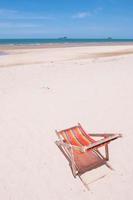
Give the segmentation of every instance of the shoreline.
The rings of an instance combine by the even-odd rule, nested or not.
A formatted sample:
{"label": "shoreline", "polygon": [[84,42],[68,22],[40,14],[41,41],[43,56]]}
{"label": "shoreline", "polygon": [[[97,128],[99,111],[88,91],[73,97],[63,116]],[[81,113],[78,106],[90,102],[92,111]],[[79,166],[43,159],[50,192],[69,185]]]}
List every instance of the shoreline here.
{"label": "shoreline", "polygon": [[43,46],[36,48],[36,46],[34,46],[34,48],[27,46],[23,46],[23,48],[18,47],[10,49],[7,46],[7,49],[0,50],[0,68],[3,67],[26,65],[49,65],[54,64],[59,62],[63,63],[70,62],[75,62],[79,61],[90,62],[93,60],[97,61],[100,59],[118,58],[122,57],[131,56],[132,58],[133,52],[133,44],[131,45],[115,45],[106,46],[108,45],[100,46],[60,46],[56,46],[49,48],[47,48]]}
{"label": "shoreline", "polygon": [[76,47],[89,47],[106,46],[132,46],[133,44],[133,42],[87,42],[89,43],[85,42],[87,43],[55,43],[49,44],[51,43],[47,44],[46,43],[44,44],[3,44],[5,45],[1,44],[0,45],[0,51],[6,50],[10,50],[25,49],[40,49],[55,48],[59,48]]}

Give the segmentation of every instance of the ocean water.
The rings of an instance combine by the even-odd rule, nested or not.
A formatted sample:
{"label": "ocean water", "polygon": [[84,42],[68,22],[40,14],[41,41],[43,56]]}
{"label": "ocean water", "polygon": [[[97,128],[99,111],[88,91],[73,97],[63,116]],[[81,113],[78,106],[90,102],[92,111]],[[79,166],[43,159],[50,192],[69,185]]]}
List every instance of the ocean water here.
{"label": "ocean water", "polygon": [[133,39],[74,39],[64,38],[60,38],[58,39],[0,39],[0,45],[41,45],[45,44],[47,45],[50,44],[48,45],[57,44],[74,44],[72,43],[77,44],[84,43],[93,44],[110,43],[133,43]]}

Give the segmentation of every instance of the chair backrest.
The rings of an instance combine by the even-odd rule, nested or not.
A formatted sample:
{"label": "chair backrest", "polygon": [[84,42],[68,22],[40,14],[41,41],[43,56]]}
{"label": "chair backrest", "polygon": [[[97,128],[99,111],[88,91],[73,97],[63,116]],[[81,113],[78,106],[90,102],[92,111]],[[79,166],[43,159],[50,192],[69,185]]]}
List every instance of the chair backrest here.
{"label": "chair backrest", "polygon": [[91,138],[89,134],[87,134],[81,126],[79,123],[77,126],[72,127],[68,129],[62,130],[56,133],[65,141],[63,142],[65,142],[69,144],[81,147],[82,146],[86,146],[90,144],[95,142],[95,140]]}

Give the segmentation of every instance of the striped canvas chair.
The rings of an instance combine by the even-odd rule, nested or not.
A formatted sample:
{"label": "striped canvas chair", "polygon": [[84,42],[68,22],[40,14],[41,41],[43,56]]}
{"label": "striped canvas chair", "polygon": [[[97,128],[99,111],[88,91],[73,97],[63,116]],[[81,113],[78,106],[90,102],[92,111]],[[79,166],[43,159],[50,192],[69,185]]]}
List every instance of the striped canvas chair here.
{"label": "striped canvas chair", "polygon": [[[121,134],[117,134],[95,133],[86,133],[85,131],[79,123],[78,125],[64,130],[58,131],[56,131],[57,135],[59,139],[56,143],[67,159],[69,161],[74,177],[79,176],[79,177],[82,181],[81,176],[82,174],[88,171],[96,168],[99,167],[104,164],[111,169],[112,169],[110,165],[108,164],[109,156],[108,144],[112,141],[122,136]],[[105,155],[101,154],[99,150],[100,147],[104,147],[105,151]],[[102,137],[102,139],[97,140],[93,139],[96,138],[97,136],[97,138]],[[86,185],[84,182],[83,183]]]}

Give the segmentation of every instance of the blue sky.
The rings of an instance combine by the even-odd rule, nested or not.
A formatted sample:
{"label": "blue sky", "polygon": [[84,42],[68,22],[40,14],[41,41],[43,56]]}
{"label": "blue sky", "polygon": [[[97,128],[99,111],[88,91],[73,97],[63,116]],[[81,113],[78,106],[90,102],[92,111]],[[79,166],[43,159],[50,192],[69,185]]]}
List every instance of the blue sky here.
{"label": "blue sky", "polygon": [[133,0],[28,0],[5,0],[0,2],[0,38],[55,38],[63,36],[67,36],[71,38],[104,38],[108,37],[119,38],[133,38]]}

